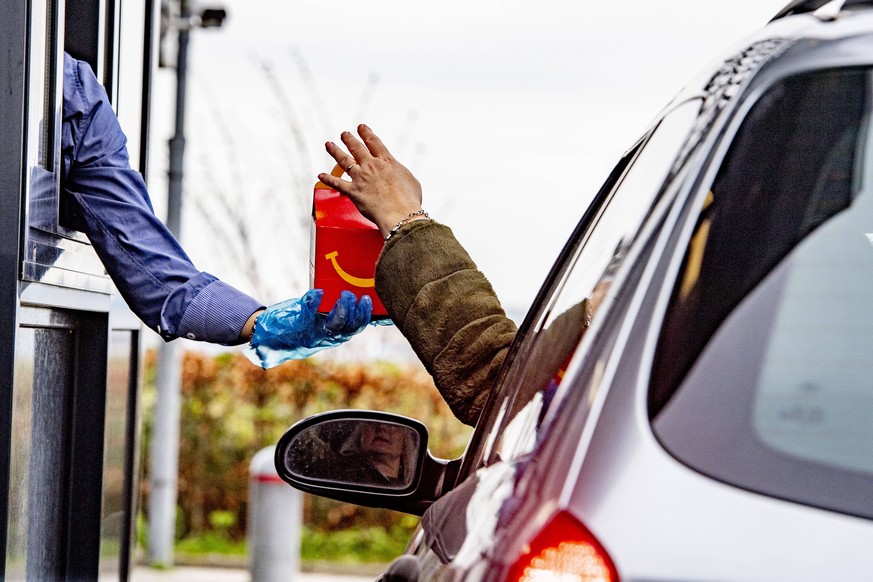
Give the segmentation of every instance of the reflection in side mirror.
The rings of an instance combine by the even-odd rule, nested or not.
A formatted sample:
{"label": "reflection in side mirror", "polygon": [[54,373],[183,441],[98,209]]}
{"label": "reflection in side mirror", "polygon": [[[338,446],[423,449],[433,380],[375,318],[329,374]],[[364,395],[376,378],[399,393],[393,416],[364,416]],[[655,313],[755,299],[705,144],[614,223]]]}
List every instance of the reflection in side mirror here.
{"label": "reflection in side mirror", "polygon": [[366,410],[335,410],[307,418],[294,425],[280,438],[276,448],[275,463],[279,476],[290,485],[305,492],[346,502],[372,507],[380,507],[421,515],[433,501],[446,493],[454,485],[462,460],[446,460],[434,458],[428,451],[428,434],[424,425],[416,420],[395,414]]}
{"label": "reflection in side mirror", "polygon": [[368,486],[400,490],[410,489],[416,475],[421,443],[419,433],[409,426],[375,419],[335,419],[325,421],[302,430],[290,439],[283,451],[284,467],[289,476],[309,481],[319,481],[342,485]]}

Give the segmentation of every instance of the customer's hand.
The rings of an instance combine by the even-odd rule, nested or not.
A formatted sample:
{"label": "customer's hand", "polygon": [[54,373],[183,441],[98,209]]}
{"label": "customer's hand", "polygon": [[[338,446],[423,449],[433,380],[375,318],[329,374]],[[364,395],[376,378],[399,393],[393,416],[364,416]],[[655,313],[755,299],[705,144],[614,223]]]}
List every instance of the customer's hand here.
{"label": "customer's hand", "polygon": [[324,292],[320,289],[312,289],[299,299],[290,299],[270,306],[258,316],[252,337],[250,348],[246,350],[247,358],[266,370],[290,359],[303,359],[321,350],[342,344],[363,330],[370,321],[373,306],[371,298],[365,294],[358,302],[353,293],[344,290],[332,309],[327,315],[316,312]]}
{"label": "customer's hand", "polygon": [[350,176],[351,182],[325,173],[319,174],[318,179],[330,187],[348,196],[354,202],[361,214],[376,224],[384,238],[392,228],[411,214],[422,209],[422,192],[420,183],[409,170],[397,161],[371,129],[362,123],[357,129],[361,141],[349,132],[342,132],[341,139],[349,153],[331,141],[326,144],[327,151],[346,172]]}

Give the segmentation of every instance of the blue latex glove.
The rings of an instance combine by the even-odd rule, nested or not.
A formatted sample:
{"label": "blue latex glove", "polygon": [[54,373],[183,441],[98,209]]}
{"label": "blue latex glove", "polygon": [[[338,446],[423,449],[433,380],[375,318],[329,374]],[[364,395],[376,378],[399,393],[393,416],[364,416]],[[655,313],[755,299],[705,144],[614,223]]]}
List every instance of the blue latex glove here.
{"label": "blue latex glove", "polygon": [[316,312],[324,294],[322,289],[312,289],[299,299],[290,299],[270,306],[258,317],[250,347],[244,351],[251,361],[265,369],[271,368],[291,359],[303,359],[321,350],[342,344],[363,330],[370,321],[373,306],[371,298],[365,294],[358,302],[353,293],[345,290],[327,315]]}

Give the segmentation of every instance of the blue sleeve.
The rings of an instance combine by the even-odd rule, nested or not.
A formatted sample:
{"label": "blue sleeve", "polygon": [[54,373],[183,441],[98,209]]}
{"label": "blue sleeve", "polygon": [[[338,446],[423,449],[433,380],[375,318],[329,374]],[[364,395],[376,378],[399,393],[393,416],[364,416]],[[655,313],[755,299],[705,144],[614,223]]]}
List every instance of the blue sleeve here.
{"label": "blue sleeve", "polygon": [[72,227],[86,234],[123,298],[142,321],[168,341],[180,337],[224,344],[235,344],[249,315],[262,306],[259,302],[207,273],[198,271],[166,226],[155,216],[142,175],[130,167],[125,137],[103,89],[88,65],[65,54],[64,71],[62,140],[63,174],[62,186],[66,218]]}

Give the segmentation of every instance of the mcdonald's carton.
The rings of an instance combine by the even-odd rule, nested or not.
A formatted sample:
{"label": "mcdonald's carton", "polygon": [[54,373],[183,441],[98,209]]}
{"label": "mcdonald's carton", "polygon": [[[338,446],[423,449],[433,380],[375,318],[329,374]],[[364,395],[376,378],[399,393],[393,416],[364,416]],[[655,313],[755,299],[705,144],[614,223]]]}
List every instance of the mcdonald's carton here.
{"label": "mcdonald's carton", "polygon": [[[343,290],[351,291],[359,298],[366,293],[373,301],[373,319],[387,318],[387,311],[375,293],[375,265],[384,243],[383,239],[376,225],[360,214],[350,199],[318,181],[314,189],[312,215],[310,267],[312,288],[324,289],[324,293],[319,311],[325,313],[330,311]],[[334,168],[334,175],[341,175],[342,169]]]}

